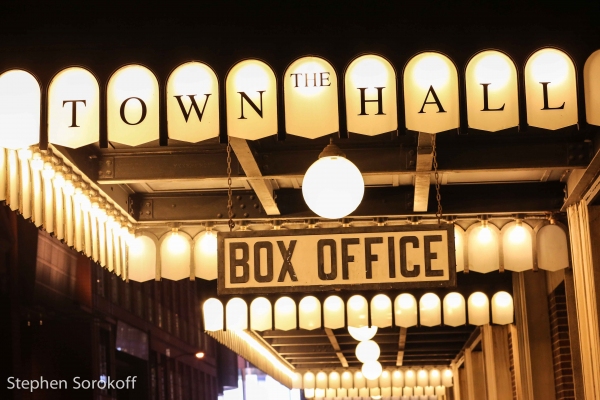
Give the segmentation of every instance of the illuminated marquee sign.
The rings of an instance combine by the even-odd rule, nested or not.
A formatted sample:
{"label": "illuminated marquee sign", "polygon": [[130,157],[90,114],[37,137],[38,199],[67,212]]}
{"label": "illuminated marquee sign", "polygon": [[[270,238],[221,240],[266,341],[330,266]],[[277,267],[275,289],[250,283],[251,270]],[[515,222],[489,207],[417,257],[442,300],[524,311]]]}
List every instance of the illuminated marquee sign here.
{"label": "illuminated marquee sign", "polygon": [[[18,149],[39,143],[40,127],[47,123],[49,143],[75,148],[97,142],[100,136],[101,118],[106,118],[108,141],[130,146],[138,146],[159,141],[161,126],[166,126],[169,139],[196,143],[223,135],[226,127],[228,136],[254,140],[282,133],[311,139],[337,133],[344,124],[349,133],[372,136],[404,129],[433,134],[459,128],[461,109],[466,104],[467,125],[471,128],[491,132],[515,127],[522,123],[548,130],[560,129],[578,124],[577,78],[573,61],[564,51],[548,47],[534,51],[523,66],[517,66],[509,55],[497,50],[484,50],[471,57],[464,69],[464,80],[459,78],[460,69],[447,55],[434,51],[421,52],[409,59],[402,70],[380,55],[366,53],[350,61],[343,72],[337,70],[326,59],[316,56],[307,56],[294,60],[280,75],[262,60],[248,59],[236,63],[221,80],[210,66],[198,61],[191,61],[175,67],[164,83],[160,82],[150,68],[135,64],[126,65],[116,70],[106,84],[106,94],[99,89],[106,83],[97,81],[92,71],[81,67],[70,67],[58,72],[48,84],[47,104],[40,104],[42,83],[38,82],[32,73],[16,69],[0,73],[0,148]],[[600,79],[600,50],[587,59],[583,69],[583,86],[587,123],[600,126]],[[460,102],[461,92],[459,82],[464,82],[466,102]],[[405,127],[398,125],[398,112],[404,112]],[[519,118],[519,103],[524,101],[526,113]],[[519,95],[519,78],[523,81],[524,94]],[[404,109],[399,111],[399,87]],[[106,116],[100,115],[103,101],[106,105]]]}
{"label": "illuminated marquee sign", "polygon": [[442,286],[451,286],[455,284],[455,269],[454,229],[451,225],[439,227],[433,226],[382,227],[280,231],[244,231],[218,234],[218,289],[220,294],[245,293],[260,293],[278,291],[284,287],[286,291],[325,290],[351,288],[355,290]]}

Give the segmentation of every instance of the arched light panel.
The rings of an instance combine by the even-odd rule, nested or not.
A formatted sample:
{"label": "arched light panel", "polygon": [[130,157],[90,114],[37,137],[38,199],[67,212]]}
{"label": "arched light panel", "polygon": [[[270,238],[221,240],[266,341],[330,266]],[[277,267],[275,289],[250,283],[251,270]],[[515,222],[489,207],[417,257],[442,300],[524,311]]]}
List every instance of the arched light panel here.
{"label": "arched light panel", "polygon": [[271,304],[268,299],[262,297],[258,297],[252,301],[250,307],[250,325],[252,330],[259,331],[272,330],[272,308]]}
{"label": "arched light panel", "polygon": [[128,248],[129,266],[129,280],[140,282],[144,282],[156,279],[157,260],[160,260],[157,256],[157,248],[158,240],[152,233],[143,233],[134,238]]}
{"label": "arched light panel", "polygon": [[554,130],[577,124],[577,92],[575,67],[571,58],[563,51],[553,48],[544,48],[537,51],[530,56],[525,65],[525,87],[527,114],[527,121],[529,125],[550,130]]}
{"label": "arched light panel", "polygon": [[194,143],[217,137],[219,133],[219,84],[215,72],[206,64],[194,61],[179,65],[169,76],[166,87],[167,95],[167,117],[169,138],[182,141]]}
{"label": "arched light panel", "polygon": [[239,298],[232,298],[227,302],[226,309],[226,326],[227,330],[243,330],[248,329],[248,308],[246,303],[243,299]]}
{"label": "arched light panel", "polygon": [[517,126],[519,122],[518,109],[518,90],[517,71],[513,61],[504,53],[494,50],[487,50],[474,55],[467,65],[465,73],[465,80],[467,103],[467,108],[469,127],[475,129],[493,132]]}
{"label": "arched light panel", "polygon": [[368,325],[368,320],[367,318],[369,310],[368,309],[368,304],[365,298],[359,295],[354,295],[348,300],[347,305],[347,312],[348,326],[358,327],[359,328]]}
{"label": "arched light panel", "polygon": [[160,243],[161,277],[172,280],[180,280],[190,277],[190,271],[192,260],[192,252],[191,250],[192,240],[187,233],[174,229],[162,237]]}
{"label": "arched light panel", "polygon": [[92,73],[82,67],[70,67],[59,72],[51,81],[48,94],[48,139],[50,143],[72,148],[78,148],[99,141],[100,123],[100,106],[99,85]]}
{"label": "arched light panel", "polygon": [[250,140],[255,140],[277,134],[277,94],[276,79],[272,69],[264,61],[249,59],[240,62],[233,66],[227,75],[226,82],[226,98],[227,126],[229,136]]}
{"label": "arched light panel", "polygon": [[312,139],[334,133],[339,131],[338,104],[338,82],[337,75],[332,65],[322,57],[308,56],[296,60],[287,68],[283,78],[286,132],[293,135]]}
{"label": "arched light panel", "polygon": [[209,229],[198,234],[194,239],[193,253],[195,270],[195,277],[208,280],[213,280],[217,279],[218,272],[217,269],[217,239],[216,232]]}
{"label": "arched light panel", "polygon": [[39,142],[40,128],[41,98],[40,85],[34,76],[24,70],[10,70],[0,74],[0,147],[14,150],[26,148]]}
{"label": "arched light panel", "polygon": [[392,326],[392,304],[390,299],[387,295],[379,294],[372,298],[370,304],[371,324],[377,327],[382,328]]}
{"label": "arched light panel", "polygon": [[499,269],[500,265],[500,260],[499,231],[497,227],[487,221],[482,221],[482,223],[473,225],[467,230],[467,245],[468,267],[469,271],[484,273],[495,271]]}
{"label": "arched light panel", "polygon": [[336,329],[344,327],[345,323],[345,306],[343,300],[338,296],[329,296],[324,302],[323,308],[324,318],[324,324],[325,328]]}
{"label": "arched light panel", "polygon": [[551,271],[556,271],[570,267],[567,235],[564,229],[560,226],[556,224],[547,224],[539,229],[536,234],[537,262],[540,269]]}
{"label": "arched light panel", "polygon": [[321,328],[321,305],[319,301],[316,297],[312,296],[307,296],[302,299],[299,304],[299,324],[301,329],[305,329],[310,330],[317,329]]}
{"label": "arched light panel", "polygon": [[108,140],[131,146],[136,146],[159,139],[159,91],[158,82],[154,73],[144,66],[132,64],[120,68],[110,78],[107,88],[107,122]]}
{"label": "arched light panel", "polygon": [[289,330],[296,329],[296,304],[291,298],[287,297],[280,297],[275,303],[275,329],[282,330]]}
{"label": "arched light panel", "polygon": [[433,134],[459,127],[459,114],[458,75],[454,63],[446,56],[437,52],[423,52],[409,60],[405,68],[403,77],[406,129]]}
{"label": "arched light panel", "polygon": [[484,293],[480,292],[475,292],[469,296],[468,301],[468,316],[469,324],[474,325],[485,325],[490,323],[489,314],[490,310],[489,305],[489,299]]}
{"label": "arched light panel", "polygon": [[533,269],[534,262],[533,255],[533,229],[527,224],[518,219],[516,222],[511,222],[503,226],[501,230],[503,265],[505,270],[520,272]]}

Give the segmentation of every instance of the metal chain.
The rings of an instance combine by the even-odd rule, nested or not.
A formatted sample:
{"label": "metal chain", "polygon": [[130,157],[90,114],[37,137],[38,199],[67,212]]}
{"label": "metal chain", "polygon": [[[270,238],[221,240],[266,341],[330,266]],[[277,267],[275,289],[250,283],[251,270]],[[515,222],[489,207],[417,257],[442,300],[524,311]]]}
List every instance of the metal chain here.
{"label": "metal chain", "polygon": [[442,211],[441,197],[440,190],[440,181],[438,169],[437,155],[436,138],[436,134],[432,134],[432,146],[433,164],[435,179],[436,194],[437,206],[436,216],[438,221],[438,225],[441,225]]}
{"label": "metal chain", "polygon": [[227,205],[228,211],[228,225],[231,231],[235,228],[235,223],[233,220],[234,215],[233,211],[232,196],[232,190],[231,167],[231,148],[229,136],[228,135],[227,150],[227,175],[228,177],[227,181],[228,185],[228,201]]}

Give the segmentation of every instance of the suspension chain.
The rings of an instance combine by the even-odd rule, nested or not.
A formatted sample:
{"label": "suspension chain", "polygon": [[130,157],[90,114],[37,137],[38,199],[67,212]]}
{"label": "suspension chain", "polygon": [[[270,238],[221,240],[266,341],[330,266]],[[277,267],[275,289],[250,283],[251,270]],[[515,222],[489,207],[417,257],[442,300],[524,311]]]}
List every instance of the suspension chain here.
{"label": "suspension chain", "polygon": [[438,225],[441,225],[441,219],[443,214],[442,209],[440,189],[440,179],[438,169],[437,155],[436,138],[436,134],[432,134],[432,145],[433,165],[435,180],[436,193],[437,207],[436,216],[438,221]]}
{"label": "suspension chain", "polygon": [[235,223],[233,220],[234,215],[233,211],[232,196],[232,190],[231,167],[231,148],[229,136],[228,135],[227,150],[227,174],[228,180],[227,178],[228,188],[228,200],[227,204],[228,214],[228,225],[231,232],[235,228]]}

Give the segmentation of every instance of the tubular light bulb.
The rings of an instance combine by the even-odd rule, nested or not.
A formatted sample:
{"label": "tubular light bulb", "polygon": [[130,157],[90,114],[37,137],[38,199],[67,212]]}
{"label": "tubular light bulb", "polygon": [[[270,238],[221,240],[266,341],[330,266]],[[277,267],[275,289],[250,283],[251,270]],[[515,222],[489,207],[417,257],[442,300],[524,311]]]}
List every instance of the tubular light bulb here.
{"label": "tubular light bulb", "polygon": [[356,340],[360,342],[372,339],[375,335],[379,327],[375,326],[370,327],[366,326],[359,328],[348,326],[348,330],[351,336]]}
{"label": "tubular light bulb", "polygon": [[42,170],[44,166],[44,162],[41,153],[37,152],[32,154],[31,165],[32,169],[38,171]]}
{"label": "tubular light bulb", "polygon": [[45,178],[50,179],[54,177],[55,173],[55,172],[51,163],[49,162],[45,162],[44,165],[42,172],[42,176]]}

